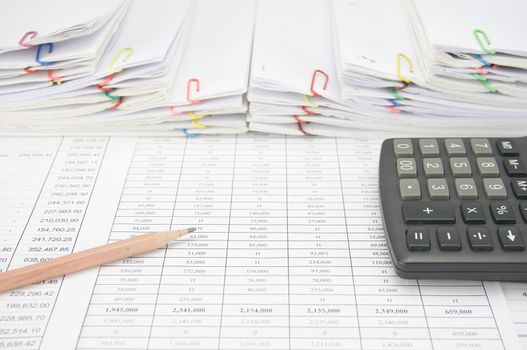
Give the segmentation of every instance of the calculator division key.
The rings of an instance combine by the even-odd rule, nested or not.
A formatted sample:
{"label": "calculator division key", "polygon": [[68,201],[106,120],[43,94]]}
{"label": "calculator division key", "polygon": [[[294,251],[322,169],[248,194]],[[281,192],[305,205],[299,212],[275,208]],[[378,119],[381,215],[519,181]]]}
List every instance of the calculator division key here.
{"label": "calculator division key", "polygon": [[527,202],[520,202],[520,204],[519,205],[521,214],[524,221],[525,222],[527,223]]}
{"label": "calculator division key", "polygon": [[404,200],[417,200],[421,198],[421,192],[419,183],[417,179],[401,179],[399,183],[400,193],[401,199]]}
{"label": "calculator division key", "polygon": [[520,153],[519,152],[515,144],[514,140],[510,139],[499,139],[496,141],[496,145],[500,154],[503,156],[516,156]]}
{"label": "calculator division key", "polygon": [[477,157],[476,160],[477,167],[479,172],[482,177],[498,177],[499,175],[499,169],[495,159],[492,157]]}
{"label": "calculator division key", "polygon": [[493,251],[493,244],[488,230],[484,227],[469,227],[467,230],[467,236],[470,246],[473,251]]}
{"label": "calculator division key", "polygon": [[419,146],[422,157],[426,157],[439,156],[440,152],[439,151],[439,147],[437,141],[434,139],[420,139],[419,142]]}
{"label": "calculator division key", "polygon": [[488,156],[492,155],[492,149],[488,139],[480,138],[475,138],[470,140],[471,147],[473,152],[476,156]]}
{"label": "calculator division key", "polygon": [[516,198],[521,199],[527,199],[527,178],[523,178],[521,179],[513,179],[511,182],[511,186],[514,194]]}
{"label": "calculator division key", "polygon": [[525,250],[525,244],[522,236],[520,231],[515,227],[498,227],[498,237],[503,249],[506,251],[521,251]]}
{"label": "calculator division key", "polygon": [[458,251],[462,249],[461,241],[457,229],[454,227],[439,227],[436,232],[439,248],[444,251]]}
{"label": "calculator division key", "polygon": [[411,156],[413,156],[413,147],[412,143],[410,139],[394,139],[394,152],[396,157]]}
{"label": "calculator division key", "polygon": [[448,185],[445,179],[443,178],[430,178],[432,179],[427,179],[427,184],[429,196],[431,199],[438,200],[444,200],[449,199],[449,190]]}
{"label": "calculator division key", "polygon": [[464,156],[466,155],[466,151],[465,146],[463,140],[458,138],[453,138],[455,139],[446,139],[445,142],[445,147],[447,151],[447,155],[450,157],[457,156]]}
{"label": "calculator division key", "polygon": [[416,177],[417,175],[417,170],[416,166],[415,159],[411,158],[398,158],[397,161],[397,173],[399,178],[409,178]]}
{"label": "calculator division key", "polygon": [[472,176],[472,171],[470,163],[467,157],[454,157],[449,160],[451,172],[454,177],[468,177]]}
{"label": "calculator division key", "polygon": [[443,177],[444,175],[444,169],[443,164],[441,158],[424,158],[423,160],[423,164],[424,172],[426,177]]}
{"label": "calculator division key", "polygon": [[406,240],[407,238],[407,246],[410,251],[430,251],[430,237],[427,228],[423,227],[421,228],[411,228],[407,229]]}
{"label": "calculator division key", "polygon": [[503,161],[504,167],[508,175],[512,177],[516,177],[527,176],[527,171],[522,160],[519,158],[504,158]]}
{"label": "calculator division key", "polygon": [[496,224],[514,224],[516,220],[513,210],[509,202],[505,201],[494,201],[489,204],[491,215],[493,219]]}
{"label": "calculator division key", "polygon": [[500,178],[483,178],[483,184],[484,190],[488,199],[507,199],[507,192],[503,182]]}
{"label": "calculator division key", "polygon": [[451,224],[455,223],[455,218],[452,206],[449,202],[443,201],[417,201],[413,202],[403,202],[403,217],[406,224]]}
{"label": "calculator division key", "polygon": [[461,203],[460,207],[463,220],[466,224],[485,224],[485,215],[483,211],[482,207],[480,203],[476,201],[467,201]]}
{"label": "calculator division key", "polygon": [[474,179],[470,178],[458,178],[454,180],[456,191],[458,198],[463,199],[477,199],[479,196],[477,188]]}

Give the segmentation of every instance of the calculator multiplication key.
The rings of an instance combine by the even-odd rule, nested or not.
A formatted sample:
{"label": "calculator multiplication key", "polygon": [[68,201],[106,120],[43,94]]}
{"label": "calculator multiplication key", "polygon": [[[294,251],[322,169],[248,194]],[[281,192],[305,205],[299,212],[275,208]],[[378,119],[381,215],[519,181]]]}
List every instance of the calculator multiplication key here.
{"label": "calculator multiplication key", "polygon": [[462,216],[463,220],[466,224],[485,224],[485,215],[483,211],[482,207],[480,203],[475,201],[468,201],[466,202],[462,202],[460,206]]}
{"label": "calculator multiplication key", "polygon": [[449,202],[441,201],[419,201],[415,202],[403,202],[403,216],[406,224],[451,224],[455,223],[455,218],[452,206]]}
{"label": "calculator multiplication key", "polygon": [[514,140],[510,139],[499,139],[496,141],[496,145],[500,154],[503,156],[515,156],[519,154],[519,151],[516,146]]}
{"label": "calculator multiplication key", "polygon": [[419,146],[421,154],[424,157],[428,157],[439,156],[440,153],[439,148],[437,141],[438,140],[432,139],[420,139],[419,142]]}
{"label": "calculator multiplication key", "polygon": [[413,147],[412,143],[410,139],[395,139],[393,144],[394,146],[394,152],[396,157],[414,156],[413,155]]}
{"label": "calculator multiplication key", "polygon": [[491,214],[493,219],[496,224],[514,224],[516,220],[512,207],[509,202],[505,201],[496,201],[489,204]]}
{"label": "calculator multiplication key", "polygon": [[511,182],[511,186],[514,194],[517,199],[527,199],[527,178],[524,178],[520,179],[513,179]]}
{"label": "calculator multiplication key", "polygon": [[522,236],[520,232],[517,227],[498,227],[498,236],[503,249],[506,251],[521,251],[525,250],[525,244]]}
{"label": "calculator multiplication key", "polygon": [[471,249],[475,251],[493,251],[493,245],[488,229],[484,227],[469,227],[467,230],[467,236]]}
{"label": "calculator multiplication key", "polygon": [[458,251],[462,249],[460,237],[458,232],[455,227],[439,227],[436,231],[439,248],[444,251]]}
{"label": "calculator multiplication key", "polygon": [[417,175],[417,170],[415,160],[412,158],[398,158],[397,161],[397,174],[399,178],[409,178],[416,177]]}
{"label": "calculator multiplication key", "polygon": [[423,227],[419,228],[408,228],[406,236],[408,249],[411,251],[426,251],[430,250],[430,238],[429,233],[427,228]]}
{"label": "calculator multiplication key", "polygon": [[504,167],[506,171],[509,176],[514,177],[527,176],[527,171],[525,168],[523,161],[519,158],[514,157],[516,158],[505,158],[503,161]]}
{"label": "calculator multiplication key", "polygon": [[466,155],[466,151],[464,143],[462,139],[456,138],[452,138],[454,139],[446,139],[445,142],[445,146],[447,153],[448,157],[459,156],[464,156]]}
{"label": "calculator multiplication key", "polygon": [[501,178],[483,178],[483,185],[485,193],[488,199],[507,199],[507,192],[503,182]]}
{"label": "calculator multiplication key", "polygon": [[491,156],[492,154],[492,149],[490,143],[488,139],[479,138],[475,138],[470,140],[471,147],[473,152],[476,156]]}

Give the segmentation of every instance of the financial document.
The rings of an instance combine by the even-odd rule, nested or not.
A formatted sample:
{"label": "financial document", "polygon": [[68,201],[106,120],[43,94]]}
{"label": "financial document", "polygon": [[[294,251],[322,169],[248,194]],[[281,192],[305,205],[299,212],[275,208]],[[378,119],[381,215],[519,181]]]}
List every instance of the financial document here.
{"label": "financial document", "polygon": [[0,137],[0,269],[4,271],[143,233],[195,226],[197,231],[156,251],[6,293],[0,294],[0,349],[406,349],[520,349],[520,344],[500,284],[475,281],[405,280],[395,276],[384,236],[378,194],[378,160],[381,140],[290,137],[252,134],[236,136],[185,138],[131,137]]}

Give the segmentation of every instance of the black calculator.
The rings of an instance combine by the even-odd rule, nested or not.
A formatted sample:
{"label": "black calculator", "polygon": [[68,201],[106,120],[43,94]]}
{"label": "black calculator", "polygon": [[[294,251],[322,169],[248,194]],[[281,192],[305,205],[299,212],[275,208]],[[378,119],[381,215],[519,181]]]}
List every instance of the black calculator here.
{"label": "black calculator", "polygon": [[527,147],[527,137],[517,138],[402,138],[385,140],[382,145],[379,170],[380,196],[387,242],[397,274],[404,278],[431,278],[512,281],[527,281],[527,171],[526,167]]}

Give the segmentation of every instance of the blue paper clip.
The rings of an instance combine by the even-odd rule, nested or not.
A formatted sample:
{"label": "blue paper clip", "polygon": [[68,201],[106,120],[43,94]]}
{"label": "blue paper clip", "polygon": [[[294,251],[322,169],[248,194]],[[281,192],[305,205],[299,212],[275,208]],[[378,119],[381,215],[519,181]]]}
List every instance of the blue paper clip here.
{"label": "blue paper clip", "polygon": [[475,58],[479,61],[483,63],[486,66],[491,66],[491,63],[485,60],[480,54],[476,54]]}
{"label": "blue paper clip", "polygon": [[193,138],[198,137],[198,134],[193,133],[189,133],[187,129],[185,128],[183,129],[182,130],[182,131],[185,135],[186,136],[190,138]]}
{"label": "blue paper clip", "polygon": [[38,45],[36,53],[36,59],[35,57],[36,62],[40,64],[41,65],[48,65],[52,63],[53,62],[43,61],[40,59],[41,51],[42,47],[47,45],[49,47],[48,52],[48,53],[52,53],[53,49],[53,45],[52,43],[48,43],[46,44],[42,44]]}
{"label": "blue paper clip", "polygon": [[388,99],[389,102],[395,107],[400,107],[401,105],[394,99]]}

